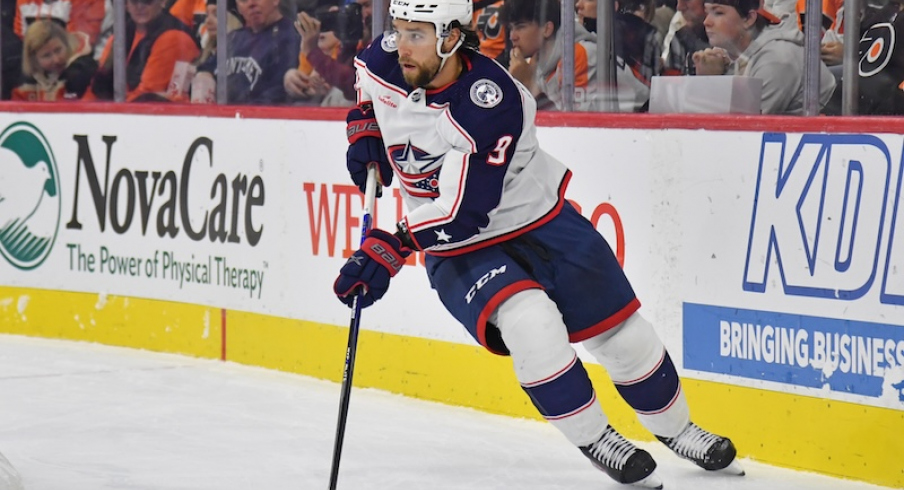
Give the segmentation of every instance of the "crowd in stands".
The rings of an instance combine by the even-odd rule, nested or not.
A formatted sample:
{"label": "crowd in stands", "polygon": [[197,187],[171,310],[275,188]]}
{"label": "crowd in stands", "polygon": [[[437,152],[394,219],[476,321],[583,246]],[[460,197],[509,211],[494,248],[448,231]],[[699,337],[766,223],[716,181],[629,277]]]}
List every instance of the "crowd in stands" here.
{"label": "crowd in stands", "polygon": [[[612,53],[608,70],[600,70],[597,54],[597,0],[576,0],[573,12],[562,12],[557,0],[475,0],[472,24],[464,28],[477,32],[481,52],[496,60],[537,97],[541,109],[553,110],[647,112],[654,77],[731,76],[753,77],[762,81],[762,114],[804,114],[805,0],[615,0],[612,18]],[[373,0],[227,0],[226,59],[217,59],[217,6],[215,0],[126,0],[126,102],[216,103],[217,81],[226,79],[226,101],[230,104],[348,106],[355,105],[355,56],[372,38]],[[2,0],[2,99],[24,101],[114,100],[112,0]],[[843,0],[822,0],[819,105],[823,114],[841,114],[844,27],[859,29],[859,114],[904,114],[904,48],[898,46],[904,32],[901,0],[867,0],[862,12],[844,15]],[[574,93],[572,98],[563,95],[564,22],[574,23]],[[603,85],[599,72],[610,72],[609,85]]]}

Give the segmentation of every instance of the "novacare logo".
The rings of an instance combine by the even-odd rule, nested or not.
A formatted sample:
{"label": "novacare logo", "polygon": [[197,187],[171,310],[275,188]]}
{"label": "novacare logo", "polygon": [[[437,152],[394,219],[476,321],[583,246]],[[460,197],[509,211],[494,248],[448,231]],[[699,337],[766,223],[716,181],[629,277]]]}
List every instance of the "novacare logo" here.
{"label": "novacare logo", "polygon": [[19,269],[28,270],[38,267],[48,256],[56,239],[61,212],[60,187],[56,162],[49,144],[43,134],[33,125],[22,121],[9,126],[0,133],[0,252],[7,261]]}

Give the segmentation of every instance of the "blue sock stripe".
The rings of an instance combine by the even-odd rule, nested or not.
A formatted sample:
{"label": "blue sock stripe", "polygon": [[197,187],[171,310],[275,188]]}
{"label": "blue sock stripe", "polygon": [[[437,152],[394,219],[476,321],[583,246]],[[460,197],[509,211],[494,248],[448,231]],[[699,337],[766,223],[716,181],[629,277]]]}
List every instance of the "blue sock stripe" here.
{"label": "blue sock stripe", "polygon": [[567,369],[556,376],[548,378],[542,383],[522,387],[538,410],[545,418],[554,419],[579,411],[584,408],[594,399],[595,395],[592,385],[580,359],[575,358],[575,362]]}
{"label": "blue sock stripe", "polygon": [[593,406],[596,402],[597,399],[595,390],[591,399],[586,403],[582,406],[570,412],[556,416],[544,417],[548,420],[561,420],[569,417],[581,412],[589,407]]}
{"label": "blue sock stripe", "polygon": [[671,407],[678,398],[681,392],[681,387],[679,382],[678,391],[674,395],[674,396],[669,402],[666,406],[656,410],[650,411],[644,411],[635,409],[635,413],[646,415],[653,415],[664,412],[670,407]]}
{"label": "blue sock stripe", "polygon": [[672,404],[680,392],[680,382],[677,372],[669,355],[665,353],[659,366],[645,377],[632,381],[628,384],[615,383],[617,391],[634,410],[641,413],[654,413],[662,411]]}

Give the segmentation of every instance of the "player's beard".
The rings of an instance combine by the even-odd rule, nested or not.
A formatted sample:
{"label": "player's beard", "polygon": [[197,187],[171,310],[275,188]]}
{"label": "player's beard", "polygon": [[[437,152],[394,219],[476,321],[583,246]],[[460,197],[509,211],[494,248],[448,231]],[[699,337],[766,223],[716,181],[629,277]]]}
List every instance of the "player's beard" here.
{"label": "player's beard", "polygon": [[411,60],[400,60],[400,63],[411,64],[416,67],[415,73],[407,72],[403,72],[403,77],[408,84],[413,87],[426,87],[437,75],[440,68],[441,59],[437,56],[426,63],[422,65]]}

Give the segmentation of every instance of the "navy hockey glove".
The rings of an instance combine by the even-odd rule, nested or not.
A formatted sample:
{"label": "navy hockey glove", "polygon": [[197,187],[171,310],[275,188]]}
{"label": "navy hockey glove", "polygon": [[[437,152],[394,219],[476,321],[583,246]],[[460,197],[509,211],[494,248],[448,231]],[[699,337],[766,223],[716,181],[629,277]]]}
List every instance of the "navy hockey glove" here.
{"label": "navy hockey glove", "polygon": [[349,146],[347,153],[347,168],[356,186],[364,193],[368,165],[375,164],[378,170],[377,174],[379,183],[383,186],[391,185],[392,178],[392,168],[388,160],[381,133],[370,104],[364,104],[350,110],[347,116],[347,135]]}
{"label": "navy hockey glove", "polygon": [[350,306],[359,286],[364,287],[364,294],[361,301],[362,308],[366,308],[381,298],[387,291],[390,279],[399,272],[411,250],[403,245],[397,237],[383,230],[373,229],[368,234],[360,249],[354,253],[340,270],[339,275],[334,284],[334,292],[343,303]]}

